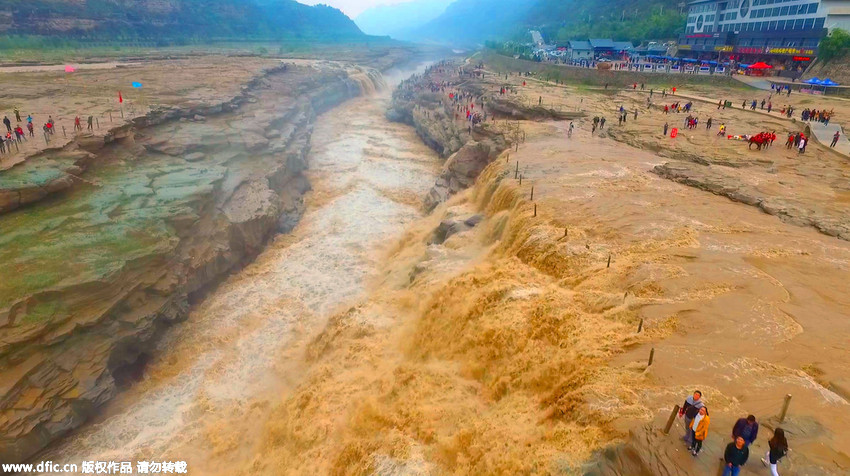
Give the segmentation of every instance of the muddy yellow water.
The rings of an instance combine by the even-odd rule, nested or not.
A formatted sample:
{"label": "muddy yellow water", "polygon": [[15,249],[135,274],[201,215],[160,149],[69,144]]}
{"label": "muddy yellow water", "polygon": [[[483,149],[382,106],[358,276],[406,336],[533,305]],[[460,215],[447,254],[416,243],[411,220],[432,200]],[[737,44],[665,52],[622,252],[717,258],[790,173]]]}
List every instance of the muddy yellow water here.
{"label": "muddy yellow water", "polygon": [[[600,448],[625,438],[628,431],[664,414],[696,387],[702,390],[713,413],[705,456],[677,461],[684,474],[711,474],[735,418],[754,412],[767,428],[753,448],[763,452],[771,418],[779,412],[784,394],[794,394],[793,406],[786,424],[793,436],[794,459],[784,464],[825,468],[825,474],[843,474],[850,408],[840,389],[846,381],[850,261],[849,243],[779,220],[752,207],[659,178],[648,171],[669,159],[604,138],[592,137],[584,121],[570,140],[562,123],[524,123],[527,142],[487,167],[474,187],[423,217],[419,202],[438,174],[439,161],[407,128],[382,119],[387,94],[352,101],[320,118],[315,131],[309,173],[313,187],[304,217],[291,235],[279,237],[255,262],[217,288],[164,343],[144,382],[118,398],[103,417],[51,452],[50,460],[187,460],[192,475],[354,474],[580,474],[582,465]],[[480,224],[437,245],[433,232],[441,220],[464,220],[477,213],[485,217]],[[655,363],[647,369],[647,356],[654,347]],[[525,179],[514,180],[517,160]]]}
{"label": "muddy yellow water", "polygon": [[325,323],[329,315],[362,299],[367,285],[380,267],[384,248],[401,234],[408,223],[421,216],[420,198],[428,191],[439,169],[440,159],[417,139],[411,128],[384,120],[390,88],[349,102],[319,118],[313,136],[308,175],[313,187],[303,218],[292,234],[278,237],[255,262],[217,288],[193,312],[186,323],[171,331],[162,343],[144,381],[117,398],[97,421],[75,434],[44,456],[58,462],[149,460],[188,461],[191,474],[227,474],[229,468],[246,468],[268,415],[288,385],[288,362],[300,362],[302,355],[289,355],[303,333]]}

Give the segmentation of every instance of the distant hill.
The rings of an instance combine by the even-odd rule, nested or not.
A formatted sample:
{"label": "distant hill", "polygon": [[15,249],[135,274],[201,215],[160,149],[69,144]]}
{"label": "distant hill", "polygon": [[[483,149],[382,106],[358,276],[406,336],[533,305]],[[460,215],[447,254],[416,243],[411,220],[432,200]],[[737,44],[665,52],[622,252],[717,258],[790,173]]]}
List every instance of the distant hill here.
{"label": "distant hill", "polygon": [[399,39],[408,39],[409,32],[418,28],[442,14],[454,0],[414,0],[390,5],[381,5],[368,9],[353,20],[364,33],[371,35],[386,35]]}
{"label": "distant hill", "polygon": [[685,15],[678,13],[678,0],[536,0],[523,19],[525,25],[535,27],[543,32],[547,40],[564,42],[570,39],[607,38],[618,40],[639,42],[650,39],[674,39],[685,24]]}
{"label": "distant hill", "polygon": [[165,40],[179,38],[216,39],[289,38],[322,39],[331,40],[365,36],[355,24],[339,10],[326,6],[309,6],[288,0],[0,0],[0,35],[28,35],[102,41],[140,39]]}
{"label": "distant hill", "polygon": [[639,42],[643,40],[674,38],[684,26],[685,18],[678,10],[679,0],[456,0],[438,17],[424,25],[403,34],[412,39],[470,46],[480,44],[487,40],[498,40],[511,39],[530,42],[528,31],[532,29],[540,30],[547,41],[563,43],[570,39],[609,38]]}
{"label": "distant hill", "polygon": [[537,0],[457,0],[448,6],[443,14],[420,27],[411,31],[408,35],[410,39],[429,42],[469,46],[474,46],[482,43],[486,40],[503,38],[510,35],[523,28],[525,23],[524,19],[531,8]]}

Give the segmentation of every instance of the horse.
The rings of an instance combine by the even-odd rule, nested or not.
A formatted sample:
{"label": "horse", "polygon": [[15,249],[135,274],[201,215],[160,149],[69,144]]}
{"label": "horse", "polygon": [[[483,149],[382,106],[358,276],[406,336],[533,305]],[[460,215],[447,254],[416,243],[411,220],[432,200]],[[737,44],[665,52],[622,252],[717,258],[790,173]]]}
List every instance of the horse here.
{"label": "horse", "polygon": [[758,135],[751,136],[748,143],[748,149],[752,150],[751,149],[753,144],[757,145],[757,150],[761,150],[770,140],[762,134],[756,134]]}

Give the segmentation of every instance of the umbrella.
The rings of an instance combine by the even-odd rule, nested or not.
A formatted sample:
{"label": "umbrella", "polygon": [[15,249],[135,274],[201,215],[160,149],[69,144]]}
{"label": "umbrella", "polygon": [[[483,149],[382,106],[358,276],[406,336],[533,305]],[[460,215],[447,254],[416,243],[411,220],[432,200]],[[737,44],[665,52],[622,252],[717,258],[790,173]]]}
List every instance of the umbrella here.
{"label": "umbrella", "polygon": [[763,62],[758,62],[748,66],[748,69],[769,69],[773,67]]}
{"label": "umbrella", "polygon": [[132,87],[135,88],[140,88],[142,87],[142,83],[138,82],[132,82]]}
{"label": "umbrella", "polygon": [[65,72],[67,73],[71,73],[76,71],[76,69],[72,66],[69,65],[65,66]]}

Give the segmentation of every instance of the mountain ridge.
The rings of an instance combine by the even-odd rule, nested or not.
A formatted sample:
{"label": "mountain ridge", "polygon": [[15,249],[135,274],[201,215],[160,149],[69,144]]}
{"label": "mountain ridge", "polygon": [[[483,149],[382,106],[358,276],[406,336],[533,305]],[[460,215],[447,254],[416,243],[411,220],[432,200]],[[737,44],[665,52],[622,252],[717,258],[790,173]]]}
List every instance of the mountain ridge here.
{"label": "mountain ridge", "polygon": [[448,6],[443,14],[424,25],[405,34],[409,39],[430,42],[462,44],[468,46],[478,45],[488,40],[508,40],[529,41],[528,30],[540,30],[548,42],[562,44],[571,39],[586,39],[592,37],[610,38],[638,42],[649,39],[673,39],[684,26],[684,15],[679,12],[677,0],[513,0],[457,0]]}
{"label": "mountain ridge", "polygon": [[29,35],[77,39],[119,39],[152,38],[161,40],[183,38],[262,38],[275,39],[279,38],[336,39],[366,37],[353,22],[337,9],[325,5],[307,6],[291,0],[31,0],[24,2],[14,0],[0,0],[0,35]]}

